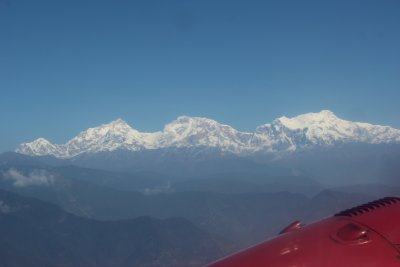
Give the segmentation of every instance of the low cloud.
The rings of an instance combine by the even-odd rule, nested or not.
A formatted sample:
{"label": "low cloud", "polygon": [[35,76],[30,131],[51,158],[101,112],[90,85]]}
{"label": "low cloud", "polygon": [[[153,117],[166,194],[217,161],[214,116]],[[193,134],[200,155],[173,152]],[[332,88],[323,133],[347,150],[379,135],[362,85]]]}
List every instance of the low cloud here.
{"label": "low cloud", "polygon": [[143,192],[146,195],[152,195],[156,194],[165,193],[169,192],[171,187],[170,182],[166,182],[168,183],[166,185],[162,185],[151,188],[145,188]]}
{"label": "low cloud", "polygon": [[9,206],[7,205],[2,201],[0,201],[0,213],[7,213],[11,212],[11,210]]}
{"label": "low cloud", "polygon": [[13,169],[10,169],[2,174],[5,180],[7,180],[12,181],[12,182],[15,187],[38,186],[49,186],[53,184],[55,179],[53,175],[49,173],[45,170],[35,170],[31,171],[28,175],[25,175],[17,170]]}

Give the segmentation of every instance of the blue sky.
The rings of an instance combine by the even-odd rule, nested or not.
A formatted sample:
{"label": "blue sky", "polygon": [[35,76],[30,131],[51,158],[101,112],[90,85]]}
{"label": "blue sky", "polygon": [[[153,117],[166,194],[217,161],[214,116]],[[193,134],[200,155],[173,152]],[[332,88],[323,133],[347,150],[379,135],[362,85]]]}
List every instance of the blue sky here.
{"label": "blue sky", "polygon": [[204,116],[231,125],[240,130],[253,131],[257,125],[269,122],[282,115],[290,116],[328,108],[345,119],[392,125],[400,129],[400,4],[398,0],[295,1],[207,0],[157,1],[153,0],[133,1],[111,0],[0,0],[0,151],[13,150],[19,143],[43,136],[56,143],[64,142],[83,130],[121,117],[139,131],[157,131],[179,115]]}

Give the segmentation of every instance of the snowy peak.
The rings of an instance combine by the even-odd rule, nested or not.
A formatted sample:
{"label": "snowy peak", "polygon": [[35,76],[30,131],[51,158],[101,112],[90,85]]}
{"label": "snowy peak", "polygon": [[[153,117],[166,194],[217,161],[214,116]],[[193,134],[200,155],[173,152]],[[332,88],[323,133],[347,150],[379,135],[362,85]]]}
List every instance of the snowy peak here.
{"label": "snowy peak", "polygon": [[109,123],[108,125],[125,125],[129,126],[123,119],[119,118]]}
{"label": "snowy peak", "polygon": [[187,147],[191,147],[195,146],[200,147],[216,147],[222,150],[235,151],[239,151],[244,145],[247,133],[241,133],[230,126],[218,123],[217,121],[206,118],[198,117],[180,116],[174,121],[166,125],[163,131],[163,135],[166,146]]}
{"label": "snowy peak", "polygon": [[312,148],[318,146],[330,146],[341,143],[359,142],[372,144],[387,143],[400,143],[400,130],[386,126],[375,125],[364,123],[347,121],[339,118],[332,112],[328,110],[324,110],[314,113],[308,113],[290,118],[283,116],[275,120],[270,124],[265,124],[258,127],[254,133],[241,132],[228,125],[223,124],[211,119],[199,117],[181,116],[165,126],[162,131],[150,133],[139,132],[130,126],[124,120],[120,119],[84,131],[64,144],[52,144],[44,138],[40,138],[30,143],[24,143],[19,146],[16,151],[27,155],[52,155],[63,158],[70,158],[81,154],[120,150],[137,151],[152,149],[185,148],[211,148],[241,155],[248,155],[254,153],[290,153],[294,151]]}
{"label": "snowy peak", "polygon": [[132,128],[122,119],[118,119],[107,124],[100,125],[99,127],[91,128],[82,132],[77,136],[69,141],[64,145],[65,149],[64,157],[70,157],[78,155],[82,153],[88,152],[92,153],[104,151],[111,151],[119,149],[136,150],[140,149],[142,147],[141,140],[141,134],[136,130]]}
{"label": "snowy peak", "polygon": [[113,134],[120,135],[128,134],[134,132],[138,132],[128,125],[125,121],[121,119],[117,119],[109,123],[98,126],[100,127],[90,128],[80,134],[85,134],[90,136],[88,137],[92,137],[91,134],[102,136],[109,134]]}
{"label": "snowy peak", "polygon": [[33,144],[34,144],[38,146],[46,147],[47,146],[52,144],[47,140],[43,138],[39,138],[37,139],[34,141],[33,140]]}
{"label": "snowy peak", "polygon": [[109,130],[120,131],[133,130],[133,129],[127,122],[120,118],[117,119],[107,124],[104,124],[97,128],[101,128]]}
{"label": "snowy peak", "polygon": [[286,116],[282,116],[275,121],[278,122],[278,121],[284,126],[290,129],[303,129],[316,125],[331,124],[336,122],[340,119],[332,112],[328,110],[323,110],[317,113],[308,113],[291,118],[287,118]]}
{"label": "snowy peak", "polygon": [[287,129],[294,131],[303,131],[306,139],[308,141],[312,144],[325,145],[332,145],[336,143],[356,142],[375,143],[399,142],[400,130],[386,126],[374,125],[366,123],[354,122],[344,120],[339,118],[332,112],[328,110],[323,110],[317,113],[309,113],[290,118],[284,116],[274,121],[273,125],[280,125]]}
{"label": "snowy peak", "polygon": [[182,137],[186,137],[189,136],[203,133],[207,134],[220,129],[228,127],[233,129],[231,126],[223,125],[213,120],[205,118],[199,117],[180,116],[175,120],[165,126],[163,131],[164,133]]}
{"label": "snowy peak", "polygon": [[207,127],[211,125],[215,125],[213,126],[220,124],[215,121],[210,119],[200,117],[180,116],[179,117],[170,123],[169,123],[164,127],[164,131],[175,131],[178,129],[185,129],[190,131],[198,127]]}
{"label": "snowy peak", "polygon": [[22,143],[16,151],[23,154],[34,155],[42,156],[47,155],[56,155],[58,150],[57,146],[52,144],[47,140],[43,138],[39,138],[30,143]]}
{"label": "snowy peak", "polygon": [[292,131],[302,131],[306,140],[313,144],[325,144],[330,145],[336,142],[345,140],[346,139],[350,140],[354,135],[352,128],[354,128],[354,123],[340,119],[332,112],[328,110],[323,110],[316,113],[307,113],[292,118],[288,118],[284,116],[277,119],[273,124],[276,125],[280,124],[283,127]]}

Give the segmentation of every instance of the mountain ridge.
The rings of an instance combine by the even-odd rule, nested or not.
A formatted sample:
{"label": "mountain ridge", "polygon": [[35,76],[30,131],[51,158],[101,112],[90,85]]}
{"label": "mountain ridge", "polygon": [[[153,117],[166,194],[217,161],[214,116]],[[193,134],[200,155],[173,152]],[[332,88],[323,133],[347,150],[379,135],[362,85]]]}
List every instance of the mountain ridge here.
{"label": "mountain ridge", "polygon": [[229,125],[222,124],[214,120],[201,117],[180,116],[173,121],[165,125],[162,131],[152,132],[141,132],[133,128],[123,120],[119,118],[109,123],[85,130],[64,144],[54,144],[43,138],[39,138],[29,143],[23,143],[15,150],[19,153],[35,156],[43,156],[50,155],[60,158],[72,158],[82,154],[121,150],[134,151],[151,150],[171,148],[210,148],[239,155],[250,155],[255,153],[276,154],[288,153],[317,146],[330,146],[340,143],[347,143],[358,142],[371,144],[390,143],[400,143],[400,130],[389,126],[374,125],[369,123],[348,121],[337,117],[332,111],[323,110],[316,113],[307,113],[290,118],[283,116],[276,119],[271,123],[258,126],[254,132],[241,132]]}
{"label": "mountain ridge", "polygon": [[78,266],[82,267],[101,266],[107,267],[132,266],[167,266],[171,267],[200,266],[225,254],[230,250],[230,245],[227,240],[206,232],[184,218],[172,218],[158,219],[146,216],[121,220],[99,220],[80,217],[65,211],[56,205],[37,199],[20,195],[0,188],[0,233],[2,237],[0,244],[0,265],[25,267],[40,266]]}

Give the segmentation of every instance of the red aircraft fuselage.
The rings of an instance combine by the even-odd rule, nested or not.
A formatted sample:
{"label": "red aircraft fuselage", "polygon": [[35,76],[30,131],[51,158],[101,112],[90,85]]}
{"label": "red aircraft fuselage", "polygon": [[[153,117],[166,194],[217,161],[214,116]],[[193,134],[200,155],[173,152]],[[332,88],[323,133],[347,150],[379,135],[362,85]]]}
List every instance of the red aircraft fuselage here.
{"label": "red aircraft fuselage", "polygon": [[385,198],[341,212],[332,217],[304,226],[296,222],[286,228],[280,235],[275,238],[208,265],[208,267],[396,267],[400,267],[400,198]]}

